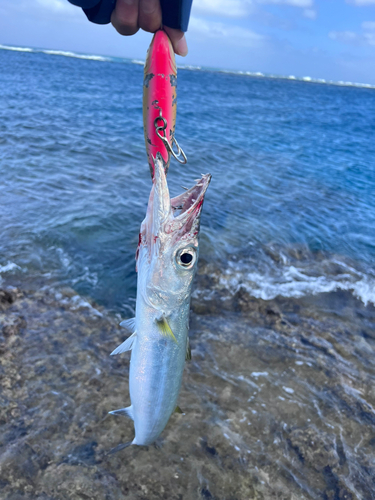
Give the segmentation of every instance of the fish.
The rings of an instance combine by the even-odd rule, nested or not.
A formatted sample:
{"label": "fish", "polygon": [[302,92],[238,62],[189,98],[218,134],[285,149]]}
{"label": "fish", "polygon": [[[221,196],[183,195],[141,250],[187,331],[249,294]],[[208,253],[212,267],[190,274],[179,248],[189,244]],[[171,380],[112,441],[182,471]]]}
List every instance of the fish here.
{"label": "fish", "polygon": [[131,336],[110,354],[115,355],[131,350],[130,372],[129,377],[130,406],[109,412],[113,415],[125,415],[134,421],[135,436],[132,441],[119,445],[114,451],[133,445],[151,445],[163,431],[173,412],[180,411],[177,402],[181,384],[185,360],[191,357],[188,337],[190,304],[193,280],[198,264],[200,220],[205,194],[211,179],[211,174],[206,174],[196,181],[195,185],[174,198],[170,198],[163,158],[158,152],[154,161],[154,176],[146,214],[141,226],[136,257],[137,283],[136,316],[119,324],[127,328]]}

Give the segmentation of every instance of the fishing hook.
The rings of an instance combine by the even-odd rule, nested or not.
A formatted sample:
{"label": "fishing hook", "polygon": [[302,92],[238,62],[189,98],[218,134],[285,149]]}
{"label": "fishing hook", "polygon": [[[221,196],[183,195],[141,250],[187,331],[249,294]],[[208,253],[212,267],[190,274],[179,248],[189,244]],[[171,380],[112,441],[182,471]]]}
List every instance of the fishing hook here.
{"label": "fishing hook", "polygon": [[[166,119],[162,115],[162,110],[158,105],[157,107],[159,110],[159,116],[155,118],[154,123],[155,128],[157,136],[161,139],[167,150],[169,154],[170,154],[181,164],[187,164],[187,157],[175,138],[173,136],[172,142],[172,146],[170,145],[165,133],[167,127],[167,123]],[[177,148],[176,153],[173,149],[173,142]],[[157,125],[160,120],[164,123],[161,125]],[[161,132],[164,132],[164,136],[161,135]]]}

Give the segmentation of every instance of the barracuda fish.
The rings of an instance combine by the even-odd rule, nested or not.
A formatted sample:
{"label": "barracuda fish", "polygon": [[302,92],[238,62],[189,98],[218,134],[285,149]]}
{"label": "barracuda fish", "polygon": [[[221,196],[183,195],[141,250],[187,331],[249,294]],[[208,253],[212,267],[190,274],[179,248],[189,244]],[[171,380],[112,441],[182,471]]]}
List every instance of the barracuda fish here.
{"label": "barracuda fish", "polygon": [[148,445],[154,442],[165,427],[171,415],[176,410],[185,360],[190,358],[190,352],[188,336],[190,302],[193,278],[197,267],[200,219],[205,193],[211,178],[210,174],[203,175],[194,186],[175,198],[170,198],[162,156],[158,154],[154,164],[154,176],[146,216],[141,226],[138,249],[136,254],[138,278],[137,283],[136,317],[120,323],[133,333],[128,339],[112,352],[113,355],[131,350],[131,357],[129,382],[131,406],[110,412],[114,415],[126,415],[134,421],[135,435],[133,441],[118,446],[112,451],[118,451],[130,445]]}

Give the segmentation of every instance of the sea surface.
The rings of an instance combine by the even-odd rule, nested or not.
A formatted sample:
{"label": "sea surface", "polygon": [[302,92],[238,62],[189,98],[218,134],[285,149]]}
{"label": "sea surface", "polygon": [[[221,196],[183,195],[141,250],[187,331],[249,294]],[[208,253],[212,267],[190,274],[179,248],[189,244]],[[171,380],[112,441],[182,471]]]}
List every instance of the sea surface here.
{"label": "sea surface", "polygon": [[[267,299],[278,296],[295,297],[337,290],[348,290],[366,304],[375,302],[375,92],[371,89],[183,69],[178,72],[178,112],[176,136],[188,156],[188,164],[183,167],[172,161],[169,177],[170,191],[175,195],[202,173],[211,172],[213,179],[206,198],[202,222],[201,258],[219,263],[226,274],[228,287],[235,290],[242,285],[256,297]],[[136,282],[134,254],[151,184],[146,160],[142,123],[142,67],[139,63],[92,56],[85,60],[70,53],[42,52],[0,49],[0,273],[23,273],[49,276],[54,280],[68,284],[114,311],[123,312],[133,305]]]}
{"label": "sea surface", "polygon": [[203,207],[200,243],[200,262],[192,299],[190,334],[193,361],[186,363],[179,403],[186,415],[172,416],[156,447],[131,447],[110,457],[107,449],[133,438],[133,425],[127,421],[106,416],[108,411],[129,405],[128,384],[129,355],[110,357],[109,353],[126,338],[119,321],[134,314],[136,289],[135,252],[151,186],[144,144],[142,117],[143,66],[139,61],[28,48],[0,48],[0,484],[6,500],[34,498],[59,500],[146,499],[196,500],[200,498],[219,500],[373,500],[375,492],[375,89],[358,85],[210,70],[203,68],[179,68],[176,137],[189,159],[184,167],[172,160],[167,179],[173,196],[206,172],[213,174]]}

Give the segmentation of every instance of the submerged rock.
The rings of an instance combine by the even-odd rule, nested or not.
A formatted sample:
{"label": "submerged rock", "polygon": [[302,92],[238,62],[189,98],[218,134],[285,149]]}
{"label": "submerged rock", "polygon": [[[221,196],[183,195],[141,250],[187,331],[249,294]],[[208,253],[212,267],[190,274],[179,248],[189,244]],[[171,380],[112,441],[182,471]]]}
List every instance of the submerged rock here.
{"label": "submerged rock", "polygon": [[179,403],[185,414],[173,416],[158,442],[150,447],[131,447],[113,455],[106,455],[111,448],[133,438],[133,423],[127,419],[108,415],[108,411],[128,405],[129,355],[110,357],[110,353],[127,335],[118,325],[119,319],[67,289],[56,290],[45,286],[33,291],[2,289],[0,316],[0,477],[1,499],[79,500],[86,499],[193,499],[204,498],[242,500],[254,499],[373,498],[375,469],[372,459],[374,446],[374,343],[371,335],[365,335],[375,320],[374,310],[344,302],[345,315],[341,318],[307,301],[254,299],[245,291],[224,299],[209,297],[201,307],[195,299],[191,321],[192,361],[186,365]]}

